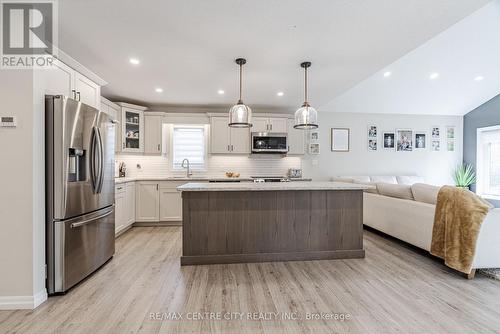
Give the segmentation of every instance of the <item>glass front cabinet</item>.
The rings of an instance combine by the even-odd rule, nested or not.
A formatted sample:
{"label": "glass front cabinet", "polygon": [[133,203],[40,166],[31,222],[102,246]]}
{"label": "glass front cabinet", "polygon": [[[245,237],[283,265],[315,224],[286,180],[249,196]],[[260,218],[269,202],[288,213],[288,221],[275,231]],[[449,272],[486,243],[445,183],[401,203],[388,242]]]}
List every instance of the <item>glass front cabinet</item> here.
{"label": "glass front cabinet", "polygon": [[121,110],[121,152],[140,153],[144,153],[144,113],[145,107],[136,106],[124,103],[119,103]]}

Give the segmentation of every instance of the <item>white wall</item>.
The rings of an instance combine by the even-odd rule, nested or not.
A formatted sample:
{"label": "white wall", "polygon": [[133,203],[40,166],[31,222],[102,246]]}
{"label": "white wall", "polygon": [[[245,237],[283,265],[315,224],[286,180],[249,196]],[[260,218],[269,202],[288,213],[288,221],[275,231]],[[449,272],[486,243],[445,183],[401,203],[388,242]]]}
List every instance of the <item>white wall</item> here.
{"label": "white wall", "polygon": [[[302,164],[305,176],[325,180],[337,175],[421,175],[430,183],[437,184],[449,184],[453,182],[451,176],[452,169],[458,164],[462,162],[463,146],[463,117],[459,116],[403,115],[363,113],[336,113],[320,112],[318,116],[320,127],[320,155],[307,155]],[[392,131],[407,128],[419,131],[427,131],[428,137],[427,149],[421,151],[405,152],[387,151],[382,148],[382,131]],[[351,137],[350,152],[330,152],[330,132],[332,127],[346,127],[351,129]],[[378,151],[370,152],[367,148],[367,125],[377,125],[379,130],[378,143]],[[441,126],[441,152],[434,152],[429,149],[431,126]],[[444,126],[456,126],[455,152],[447,152],[444,137]]]}

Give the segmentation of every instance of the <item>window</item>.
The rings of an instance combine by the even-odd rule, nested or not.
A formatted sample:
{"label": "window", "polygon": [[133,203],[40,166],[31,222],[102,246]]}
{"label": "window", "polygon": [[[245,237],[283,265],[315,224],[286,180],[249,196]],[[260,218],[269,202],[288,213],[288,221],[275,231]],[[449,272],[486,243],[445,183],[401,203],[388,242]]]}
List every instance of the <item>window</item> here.
{"label": "window", "polygon": [[201,170],[205,169],[206,152],[205,127],[203,126],[173,126],[172,145],[172,165],[173,169],[182,169],[181,165],[184,159],[188,159],[190,163],[190,168]]}
{"label": "window", "polygon": [[495,126],[493,127],[481,128],[477,130],[477,182],[477,193],[485,197],[496,198],[500,198],[500,126]]}

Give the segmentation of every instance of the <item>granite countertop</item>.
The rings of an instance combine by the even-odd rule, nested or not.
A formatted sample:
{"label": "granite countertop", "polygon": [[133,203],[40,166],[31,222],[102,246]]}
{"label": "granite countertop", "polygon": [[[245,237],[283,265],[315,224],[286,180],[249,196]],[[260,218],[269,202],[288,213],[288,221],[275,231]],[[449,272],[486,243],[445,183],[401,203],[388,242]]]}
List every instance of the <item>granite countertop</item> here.
{"label": "granite countertop", "polygon": [[[237,178],[219,177],[221,178],[213,177],[198,177],[193,177],[142,177],[115,177],[115,184],[120,184],[129,182],[142,181],[190,181],[194,182],[199,181],[204,181],[209,182],[207,181],[223,182],[227,183],[232,182],[236,183],[243,182],[253,182],[253,178]],[[304,181],[311,181],[311,179],[292,179],[291,181],[295,182]]]}
{"label": "granite countertop", "polygon": [[320,182],[303,182],[297,181],[295,182],[280,182],[258,183],[192,183],[192,182],[176,187],[180,191],[279,191],[302,190],[360,190],[373,189],[373,186],[359,184],[335,182],[326,181]]}

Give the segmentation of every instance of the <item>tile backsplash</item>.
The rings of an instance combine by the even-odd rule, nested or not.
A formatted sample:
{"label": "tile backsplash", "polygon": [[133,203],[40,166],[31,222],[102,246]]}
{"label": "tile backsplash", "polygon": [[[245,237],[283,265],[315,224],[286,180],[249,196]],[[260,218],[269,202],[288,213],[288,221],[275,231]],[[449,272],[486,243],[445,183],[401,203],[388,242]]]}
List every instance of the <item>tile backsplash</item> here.
{"label": "tile backsplash", "polygon": [[[289,168],[302,168],[302,159],[299,157],[286,157],[263,155],[241,156],[213,155],[208,157],[205,171],[193,170],[194,176],[219,177],[225,177],[225,171],[231,171],[240,173],[241,177],[260,176],[282,176],[287,175]],[[169,158],[165,156],[152,156],[134,155],[116,154],[116,167],[121,161],[126,164],[128,177],[166,177],[178,175],[183,175],[184,171],[177,171],[172,170]],[[136,167],[140,164],[140,168]]]}

